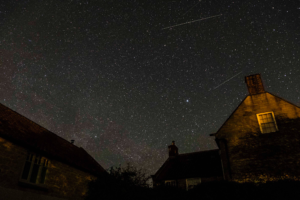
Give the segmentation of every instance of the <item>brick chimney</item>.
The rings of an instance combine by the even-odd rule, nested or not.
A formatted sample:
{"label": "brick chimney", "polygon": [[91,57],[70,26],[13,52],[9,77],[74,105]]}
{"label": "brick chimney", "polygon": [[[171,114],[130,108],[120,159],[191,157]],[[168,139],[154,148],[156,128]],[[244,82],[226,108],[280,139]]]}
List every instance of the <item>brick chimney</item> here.
{"label": "brick chimney", "polygon": [[247,76],[245,77],[245,81],[247,85],[248,89],[250,95],[253,95],[263,93],[265,92],[263,84],[261,78],[260,74],[255,74],[253,75]]}
{"label": "brick chimney", "polygon": [[169,152],[169,157],[173,157],[174,155],[174,157],[178,155],[178,149],[175,145],[175,141],[172,141],[172,144],[168,146]]}

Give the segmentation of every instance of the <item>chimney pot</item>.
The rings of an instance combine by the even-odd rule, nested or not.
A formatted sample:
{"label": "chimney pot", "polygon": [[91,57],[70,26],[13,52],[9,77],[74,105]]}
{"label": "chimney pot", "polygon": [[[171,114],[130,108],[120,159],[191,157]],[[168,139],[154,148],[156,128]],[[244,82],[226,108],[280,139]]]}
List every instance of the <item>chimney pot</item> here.
{"label": "chimney pot", "polygon": [[255,74],[253,75],[247,76],[245,77],[245,81],[247,85],[248,89],[250,95],[253,95],[263,93],[265,92],[263,84],[261,78],[260,74]]}
{"label": "chimney pot", "polygon": [[169,152],[169,157],[179,156],[178,155],[178,149],[175,145],[175,141],[172,141],[172,144],[168,146]]}

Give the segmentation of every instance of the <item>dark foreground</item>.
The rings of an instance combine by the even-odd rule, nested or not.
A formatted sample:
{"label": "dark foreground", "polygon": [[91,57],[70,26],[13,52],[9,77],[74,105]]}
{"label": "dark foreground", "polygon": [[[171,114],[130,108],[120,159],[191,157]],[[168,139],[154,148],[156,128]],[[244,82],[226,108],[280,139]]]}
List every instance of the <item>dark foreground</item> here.
{"label": "dark foreground", "polygon": [[86,200],[99,199],[128,199],[133,200],[137,199],[156,200],[198,199],[205,200],[223,200],[227,199],[234,200],[251,200],[282,199],[286,200],[291,199],[300,199],[300,182],[291,180],[283,180],[285,181],[269,182],[260,184],[248,183],[218,182],[220,183],[203,183],[197,186],[193,189],[189,191],[186,191],[175,188],[167,187],[161,187],[153,189],[141,187],[126,187],[118,185],[118,184],[113,187],[109,187],[110,184],[97,184],[97,187],[92,187],[86,199]]}

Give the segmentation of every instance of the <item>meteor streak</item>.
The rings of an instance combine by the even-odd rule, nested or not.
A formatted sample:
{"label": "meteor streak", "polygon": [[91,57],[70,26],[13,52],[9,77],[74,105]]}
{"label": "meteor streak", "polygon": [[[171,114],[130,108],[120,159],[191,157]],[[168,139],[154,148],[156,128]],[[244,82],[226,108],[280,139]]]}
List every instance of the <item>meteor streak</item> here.
{"label": "meteor streak", "polygon": [[220,15],[210,16],[212,17],[203,18],[196,20],[183,23],[171,26],[163,28],[162,30],[169,28],[170,28],[183,25],[186,24],[192,23],[195,22],[200,21],[211,18],[217,17],[222,15],[221,13]]}
{"label": "meteor streak", "polygon": [[213,89],[216,89],[227,82],[241,73],[242,73],[242,71],[232,77],[228,79]]}
{"label": "meteor streak", "polygon": [[187,11],[181,16],[183,16],[187,13],[193,8],[201,2],[201,0],[193,6]]}

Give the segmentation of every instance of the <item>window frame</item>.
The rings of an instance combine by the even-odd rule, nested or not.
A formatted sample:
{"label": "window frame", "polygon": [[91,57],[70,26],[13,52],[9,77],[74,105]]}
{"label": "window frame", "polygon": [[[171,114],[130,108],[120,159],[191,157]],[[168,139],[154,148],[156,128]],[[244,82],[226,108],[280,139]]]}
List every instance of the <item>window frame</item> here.
{"label": "window frame", "polygon": [[176,180],[165,180],[165,185],[168,186],[173,187],[177,187],[177,185]]}
{"label": "window frame", "polygon": [[193,189],[194,187],[202,183],[201,177],[196,177],[198,178],[187,178],[186,181],[186,191]]}
{"label": "window frame", "polygon": [[[267,114],[271,113],[272,115],[272,116],[275,126],[276,131],[274,132],[277,132],[279,130],[277,124],[274,113],[273,111],[269,111],[269,112],[260,113],[256,114],[256,115],[260,129],[260,130],[262,134],[267,134],[263,132],[262,125],[260,124],[262,124],[259,118],[260,115]],[[271,133],[273,132],[269,132],[267,133]]]}
{"label": "window frame", "polygon": [[[41,185],[39,186],[45,185],[47,174],[50,163],[49,159],[45,158],[45,157],[35,153],[31,152],[28,151],[25,162],[24,163],[20,176],[19,181],[20,182],[32,185]],[[35,164],[36,164],[39,166],[35,180],[35,182],[31,182],[32,175],[33,169]],[[30,162],[29,173],[28,171],[27,179],[24,179],[23,176],[27,162]],[[36,158],[38,157],[40,158],[40,162],[38,163],[36,163]],[[43,169],[45,174],[42,178]],[[44,160],[44,164],[43,162]]]}

